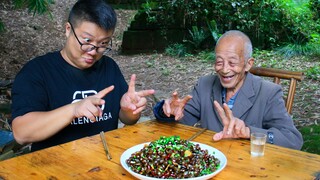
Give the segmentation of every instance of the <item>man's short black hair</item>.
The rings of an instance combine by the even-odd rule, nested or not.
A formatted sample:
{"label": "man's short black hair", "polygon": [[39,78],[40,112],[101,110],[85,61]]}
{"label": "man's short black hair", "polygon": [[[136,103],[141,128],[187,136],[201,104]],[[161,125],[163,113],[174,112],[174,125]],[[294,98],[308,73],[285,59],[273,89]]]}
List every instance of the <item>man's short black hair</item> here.
{"label": "man's short black hair", "polygon": [[75,27],[76,27],[82,22],[86,21],[94,23],[103,29],[107,31],[115,29],[117,21],[116,13],[115,13],[114,9],[103,0],[78,0],[72,8],[69,15],[68,22],[69,22]]}

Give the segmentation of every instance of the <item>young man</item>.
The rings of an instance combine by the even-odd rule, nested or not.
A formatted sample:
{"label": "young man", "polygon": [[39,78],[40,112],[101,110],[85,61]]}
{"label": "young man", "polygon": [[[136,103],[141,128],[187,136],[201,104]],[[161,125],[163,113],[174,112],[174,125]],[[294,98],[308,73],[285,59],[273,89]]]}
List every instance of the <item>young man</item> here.
{"label": "young man", "polygon": [[38,150],[84,137],[97,134],[101,131],[109,131],[117,128],[119,119],[125,124],[133,124],[137,122],[140,117],[142,111],[146,106],[146,96],[154,93],[154,90],[135,91],[135,75],[132,75],[128,86],[118,66],[112,58],[103,55],[111,50],[112,42],[112,36],[114,32],[116,24],[116,15],[114,10],[102,0],[79,0],[73,7],[70,12],[68,20],[65,27],[66,41],[65,45],[61,51],[52,52],[29,61],[21,70],[16,77],[12,91],[13,100],[12,109],[12,114],[13,118],[12,125],[14,136],[17,142],[21,144],[32,143],[32,151]]}
{"label": "young man", "polygon": [[178,120],[183,123],[189,125],[200,123],[202,127],[218,132],[212,139],[216,141],[227,138],[250,138],[250,133],[257,132],[261,132],[267,134],[269,143],[291,148],[298,149],[302,147],[303,141],[301,133],[296,129],[291,118],[287,112],[284,104],[283,93],[280,86],[267,81],[248,72],[253,65],[254,61],[252,57],[252,45],[250,40],[244,33],[234,30],[227,32],[219,39],[215,48],[216,60],[214,67],[217,75],[212,75],[201,77],[192,92],[192,96],[187,96],[182,99],[178,99],[178,93],[174,92],[171,98],[157,104],[154,109],[154,113],[157,119],[164,121],[170,121]]}

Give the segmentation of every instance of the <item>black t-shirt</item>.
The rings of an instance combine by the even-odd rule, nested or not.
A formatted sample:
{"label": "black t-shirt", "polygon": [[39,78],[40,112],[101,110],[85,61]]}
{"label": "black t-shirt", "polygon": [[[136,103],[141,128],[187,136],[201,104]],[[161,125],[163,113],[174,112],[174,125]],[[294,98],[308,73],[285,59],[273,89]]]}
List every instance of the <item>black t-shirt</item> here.
{"label": "black t-shirt", "polygon": [[59,50],[36,58],[28,62],[17,75],[12,88],[12,119],[30,112],[37,111],[49,111],[71,103],[75,102],[88,96],[93,95],[105,88],[114,85],[115,89],[104,97],[106,104],[100,107],[103,109],[103,116],[96,118],[97,122],[91,122],[89,118],[83,117],[74,119],[71,124],[50,138],[43,141],[32,144],[32,151],[41,149],[70,141],[80,138],[97,134],[101,131],[109,131],[117,128],[120,108],[120,101],[122,96],[128,90],[128,86],[118,66],[113,59],[104,56],[91,67],[84,70],[77,69],[66,62],[61,55]]}

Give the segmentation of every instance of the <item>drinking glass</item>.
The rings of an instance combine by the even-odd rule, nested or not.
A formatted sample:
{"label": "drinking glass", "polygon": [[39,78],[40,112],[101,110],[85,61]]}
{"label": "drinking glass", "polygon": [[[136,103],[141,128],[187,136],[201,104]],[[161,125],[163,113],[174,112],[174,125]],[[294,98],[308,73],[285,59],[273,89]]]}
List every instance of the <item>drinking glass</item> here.
{"label": "drinking glass", "polygon": [[264,155],[266,140],[267,135],[263,133],[251,133],[250,139],[251,145],[251,155],[254,156],[262,156]]}

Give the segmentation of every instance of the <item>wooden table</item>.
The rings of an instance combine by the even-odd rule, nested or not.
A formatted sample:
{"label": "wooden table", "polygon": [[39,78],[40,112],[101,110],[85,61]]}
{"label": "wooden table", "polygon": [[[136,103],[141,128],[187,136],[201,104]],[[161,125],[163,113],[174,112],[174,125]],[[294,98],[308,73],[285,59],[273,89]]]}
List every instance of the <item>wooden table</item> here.
{"label": "wooden table", "polygon": [[[110,162],[106,156],[99,134],[91,137],[81,139],[32,153],[20,156],[0,162],[0,179],[103,179],[135,179],[120,164],[120,155],[127,149],[138,144],[159,139],[160,136],[165,136],[178,135],[184,139],[188,138],[200,129],[176,123],[160,123],[156,121],[146,121],[146,122],[111,131],[105,133],[106,138],[113,158]],[[267,144],[264,157],[251,157],[250,152],[250,144],[248,140],[225,140],[218,142],[212,141],[213,131],[208,130],[192,141],[203,143],[212,146],[221,151],[226,155],[228,161],[226,168],[215,177],[215,179],[297,179],[313,179],[320,174],[320,156],[318,155]]]}

